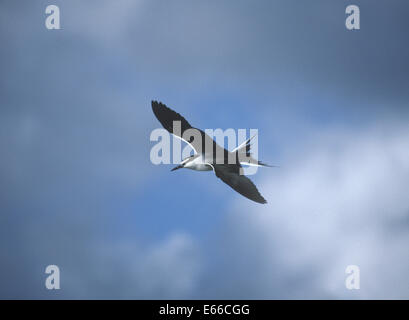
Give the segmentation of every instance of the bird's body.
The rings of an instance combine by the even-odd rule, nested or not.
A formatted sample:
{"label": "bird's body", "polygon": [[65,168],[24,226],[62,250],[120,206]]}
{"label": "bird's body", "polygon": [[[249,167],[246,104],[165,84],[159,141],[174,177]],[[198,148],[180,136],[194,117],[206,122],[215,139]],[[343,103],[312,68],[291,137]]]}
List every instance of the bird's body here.
{"label": "bird's body", "polygon": [[[184,159],[179,165],[172,169],[172,171],[183,168],[199,171],[214,171],[217,177],[227,184],[236,191],[249,199],[259,203],[267,203],[250,179],[241,174],[242,162],[243,156],[247,155],[245,165],[268,166],[251,157],[250,152],[250,139],[249,139],[233,150],[229,151],[217,144],[211,137],[201,130],[193,127],[182,116],[161,103],[156,101],[152,101],[152,110],[165,129],[190,145],[196,153]],[[179,122],[180,130],[175,130],[174,122]]]}
{"label": "bird's body", "polygon": [[189,169],[199,171],[212,171],[213,169],[212,167],[206,159],[200,155],[195,155],[195,156],[187,158],[184,160],[186,161],[183,167]]}

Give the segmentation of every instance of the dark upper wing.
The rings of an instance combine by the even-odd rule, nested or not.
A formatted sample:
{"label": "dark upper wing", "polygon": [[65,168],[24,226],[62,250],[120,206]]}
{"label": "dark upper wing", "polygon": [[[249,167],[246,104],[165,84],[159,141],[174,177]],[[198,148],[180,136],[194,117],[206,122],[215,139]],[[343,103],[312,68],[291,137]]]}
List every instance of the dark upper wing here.
{"label": "dark upper wing", "polygon": [[265,204],[267,202],[261,195],[252,181],[244,175],[240,175],[238,172],[239,167],[235,168],[237,166],[214,165],[214,170],[217,177],[227,184],[236,191],[249,199],[259,203]]}
{"label": "dark upper wing", "polygon": [[[225,153],[228,151],[218,145],[211,137],[201,130],[196,128],[192,127],[186,119],[178,113],[169,108],[165,104],[156,101],[152,101],[152,109],[155,115],[164,128],[169,132],[180,138],[192,146],[196,153],[202,153],[203,148],[207,152],[213,151],[214,156],[218,147],[224,150],[221,151]],[[181,128],[180,132],[174,132],[174,121],[179,121]]]}
{"label": "dark upper wing", "polygon": [[[164,128],[171,133],[174,134],[173,129],[173,121],[181,121],[181,134],[188,129],[193,128],[183,116],[169,108],[166,105],[156,101],[152,101],[152,109],[155,115]],[[181,136],[178,137],[182,138]]]}

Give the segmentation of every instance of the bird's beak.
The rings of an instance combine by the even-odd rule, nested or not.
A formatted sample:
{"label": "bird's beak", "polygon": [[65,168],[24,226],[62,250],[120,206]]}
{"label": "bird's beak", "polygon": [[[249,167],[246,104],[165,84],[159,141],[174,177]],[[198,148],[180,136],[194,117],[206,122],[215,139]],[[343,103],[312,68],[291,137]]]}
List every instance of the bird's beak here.
{"label": "bird's beak", "polygon": [[174,171],[178,169],[183,168],[183,166],[181,165],[179,165],[170,170],[173,171]]}

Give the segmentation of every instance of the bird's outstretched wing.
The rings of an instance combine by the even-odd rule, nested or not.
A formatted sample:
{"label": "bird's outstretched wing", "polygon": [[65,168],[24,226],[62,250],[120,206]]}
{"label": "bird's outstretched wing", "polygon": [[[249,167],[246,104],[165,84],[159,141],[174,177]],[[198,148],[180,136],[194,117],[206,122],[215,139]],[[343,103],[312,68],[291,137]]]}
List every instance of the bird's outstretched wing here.
{"label": "bird's outstretched wing", "polygon": [[[181,125],[181,134],[187,130],[193,128],[185,118],[178,113],[167,107],[166,105],[156,101],[152,101],[152,109],[155,115],[164,128],[170,133],[177,134],[173,132],[173,121],[180,121]],[[183,136],[178,136],[181,138]]]}
{"label": "bird's outstretched wing", "polygon": [[[212,152],[212,156],[213,155],[219,154],[227,156],[227,151],[216,143],[212,138],[203,131],[199,129],[192,127],[188,121],[182,116],[178,113],[169,108],[165,104],[156,101],[152,101],[152,109],[155,115],[164,128],[169,132],[181,139],[187,143],[193,148],[195,152],[199,154]],[[180,132],[174,132],[174,125],[173,127],[175,121],[181,122],[180,123],[181,128]],[[193,134],[192,136],[189,134]]]}
{"label": "bird's outstretched wing", "polygon": [[259,192],[257,188],[251,180],[244,175],[240,175],[238,169],[231,166],[221,165],[214,165],[214,171],[217,177],[221,179],[224,182],[236,191],[247,198],[254,201],[258,203],[265,204],[267,202]]}

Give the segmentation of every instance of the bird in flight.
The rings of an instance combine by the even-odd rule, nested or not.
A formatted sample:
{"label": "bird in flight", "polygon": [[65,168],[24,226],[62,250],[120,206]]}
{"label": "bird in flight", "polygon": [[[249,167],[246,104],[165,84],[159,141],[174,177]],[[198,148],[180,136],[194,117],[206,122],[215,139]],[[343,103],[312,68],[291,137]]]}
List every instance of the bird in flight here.
{"label": "bird in flight", "polygon": [[[270,166],[253,158],[250,153],[250,142],[252,138],[247,140],[236,148],[231,151],[229,151],[219,145],[208,135],[202,130],[192,127],[185,118],[162,103],[156,101],[152,101],[152,110],[158,120],[167,131],[189,144],[194,149],[194,154],[182,160],[180,164],[171,170],[172,171],[182,168],[186,168],[199,171],[214,171],[215,175],[237,192],[249,199],[258,203],[265,204],[267,202],[259,192],[253,182],[248,178],[242,174],[242,164],[247,165],[263,166],[270,167]],[[177,123],[179,127],[175,126]]]}

